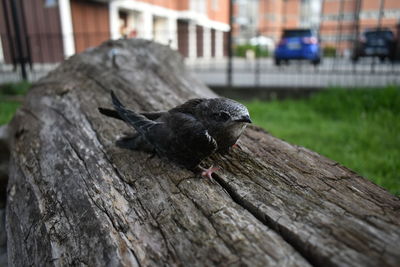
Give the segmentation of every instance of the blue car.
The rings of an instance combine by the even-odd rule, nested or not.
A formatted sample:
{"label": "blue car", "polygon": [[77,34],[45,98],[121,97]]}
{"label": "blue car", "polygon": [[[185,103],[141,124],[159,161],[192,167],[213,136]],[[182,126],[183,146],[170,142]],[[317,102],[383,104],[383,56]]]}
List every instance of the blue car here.
{"label": "blue car", "polygon": [[312,64],[317,65],[321,62],[321,50],[319,41],[317,35],[310,29],[289,29],[283,31],[282,37],[275,51],[274,56],[275,64],[280,65],[284,61],[288,62],[290,60],[309,60]]}

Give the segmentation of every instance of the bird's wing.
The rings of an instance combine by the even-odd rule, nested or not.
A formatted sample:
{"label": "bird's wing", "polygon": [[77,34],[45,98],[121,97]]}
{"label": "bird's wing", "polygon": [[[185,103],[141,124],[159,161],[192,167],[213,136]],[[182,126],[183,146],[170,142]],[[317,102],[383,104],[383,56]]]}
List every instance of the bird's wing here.
{"label": "bird's wing", "polygon": [[[204,98],[195,98],[197,99],[192,99],[167,111],[147,112],[141,112],[140,114],[151,120],[156,120],[167,113],[170,112],[174,113],[175,112],[179,112],[189,114],[194,114],[194,109],[195,111],[196,106],[205,100]],[[120,115],[118,111],[106,108],[99,107],[98,109],[100,113],[109,117],[116,118],[114,119],[124,120]]]}
{"label": "bird's wing", "polygon": [[[115,118],[116,119],[123,120],[117,111],[112,109],[105,108],[99,107],[98,109],[100,113],[109,117]],[[162,111],[160,112],[141,112],[140,114],[151,120],[156,120],[163,115],[167,113],[168,112]]]}
{"label": "bird's wing", "polygon": [[100,113],[109,117],[115,118],[116,119],[123,120],[120,116],[118,112],[115,110],[99,107],[98,109]]}
{"label": "bird's wing", "polygon": [[177,163],[190,169],[195,167],[205,158],[213,153],[217,148],[217,143],[208,133],[201,122],[197,121],[193,115],[177,112],[170,112],[161,118],[163,122],[153,121],[140,114],[134,112],[125,108],[117,98],[113,92],[111,92],[112,101],[115,109],[123,120],[137,130],[155,149],[160,156],[164,156]]}
{"label": "bird's wing", "polygon": [[196,99],[191,99],[182,104],[175,107],[168,111],[171,113],[180,112],[180,113],[191,114],[195,114],[194,112],[197,106],[201,103],[207,99],[204,98],[194,98]]}
{"label": "bird's wing", "polygon": [[134,128],[141,134],[146,137],[148,132],[150,131],[150,129],[159,124],[161,124],[160,122],[156,122],[148,119],[144,116],[140,114],[134,112],[130,110],[125,108],[112,91],[111,96],[114,107],[119,116],[123,120],[128,124]]}
{"label": "bird's wing", "polygon": [[141,112],[140,114],[151,120],[156,120],[167,113],[166,111],[160,111],[158,112]]}
{"label": "bird's wing", "polygon": [[202,124],[192,116],[184,113],[170,113],[168,117],[163,117],[166,119],[163,125],[154,127],[149,135],[151,135],[151,139],[161,138],[161,144],[157,144],[159,150],[168,157],[178,163],[190,169],[196,166],[205,158],[212,154],[217,148],[217,143],[208,133]]}

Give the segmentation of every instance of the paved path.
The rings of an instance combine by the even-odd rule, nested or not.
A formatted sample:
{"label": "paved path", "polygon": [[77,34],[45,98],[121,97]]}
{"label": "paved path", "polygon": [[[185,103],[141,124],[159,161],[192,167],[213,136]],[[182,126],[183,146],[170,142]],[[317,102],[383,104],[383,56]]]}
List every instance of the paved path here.
{"label": "paved path", "polygon": [[[370,59],[366,59],[357,64],[353,64],[347,60],[341,60],[325,59],[321,65],[316,68],[307,62],[292,62],[288,65],[280,66],[274,66],[271,59],[266,59],[259,62],[235,59],[233,71],[233,86],[239,86],[286,87],[300,88],[309,87],[328,87],[332,86],[349,87],[369,87],[384,86],[394,84],[400,85],[400,64],[395,64],[374,62]],[[227,84],[226,66],[227,66],[226,60],[220,60],[218,61],[205,61],[187,62],[189,69],[206,84],[212,86],[223,86]]]}
{"label": "paved path", "polygon": [[[256,86],[265,87],[308,88],[317,88],[334,86],[347,87],[378,87],[395,84],[400,86],[400,64],[381,63],[368,59],[364,59],[356,64],[352,64],[349,60],[341,59],[336,60],[327,58],[323,60],[322,64],[316,68],[307,62],[292,62],[288,65],[284,65],[279,67],[275,66],[270,58],[257,61],[238,58],[233,59],[233,85],[243,87],[252,87]],[[196,60],[186,60],[186,64],[191,71],[201,80],[210,86],[227,86],[227,77],[226,73],[227,59],[216,59],[210,60],[198,59]],[[8,82],[16,82],[20,81],[20,75],[19,71],[13,71],[12,66],[0,65],[0,84]],[[46,65],[37,65],[33,66],[33,71],[28,69],[29,81],[35,81],[47,74],[51,70],[55,68],[56,64],[50,64]]]}

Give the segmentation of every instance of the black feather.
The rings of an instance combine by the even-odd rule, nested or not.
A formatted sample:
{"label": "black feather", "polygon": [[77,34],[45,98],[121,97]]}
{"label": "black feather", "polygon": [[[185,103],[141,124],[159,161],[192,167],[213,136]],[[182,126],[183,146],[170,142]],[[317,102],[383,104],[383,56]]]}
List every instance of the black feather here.
{"label": "black feather", "polygon": [[[118,112],[115,110],[99,107],[98,109],[100,113],[109,117],[115,118],[116,119],[123,120],[120,116]],[[141,112],[140,114],[151,120],[156,120],[163,115],[165,115],[166,112],[164,111],[162,112]]]}
{"label": "black feather", "polygon": [[122,120],[122,119],[118,113],[117,111],[105,108],[103,108],[99,107],[98,109],[100,113],[109,117],[111,117],[117,119]]}
{"label": "black feather", "polygon": [[112,91],[111,92],[111,96],[113,104],[115,109],[123,120],[131,126],[137,131],[144,136],[146,136],[146,133],[153,127],[158,123],[154,121],[148,119],[144,116],[127,109],[126,109]]}
{"label": "black feather", "polygon": [[191,99],[182,104],[177,106],[173,108],[169,111],[170,113],[177,112],[194,115],[195,111],[197,106],[203,102],[207,100],[203,98],[194,98],[196,99]]}

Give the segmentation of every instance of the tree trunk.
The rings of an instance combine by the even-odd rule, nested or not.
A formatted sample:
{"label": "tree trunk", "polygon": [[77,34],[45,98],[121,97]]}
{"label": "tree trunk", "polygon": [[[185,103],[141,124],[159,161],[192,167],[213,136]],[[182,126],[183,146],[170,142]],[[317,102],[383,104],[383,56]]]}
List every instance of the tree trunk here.
{"label": "tree trunk", "polygon": [[141,40],[120,40],[106,43],[101,46],[70,58],[31,89],[23,106],[12,121],[12,135],[6,221],[9,265],[62,266],[68,265],[111,266],[238,266],[305,266],[312,265],[335,266],[398,266],[400,259],[400,199],[339,164],[304,148],[291,145],[274,137],[257,127],[249,127],[239,141],[240,148],[224,156],[215,155],[204,164],[221,167],[213,183],[166,161],[142,152],[123,150],[116,147],[114,142],[128,127],[123,122],[103,116],[97,111],[97,107],[111,107],[109,90],[114,90],[127,106],[138,111],[165,110],[194,97],[215,97],[214,93],[186,72],[180,56],[167,47]]}

